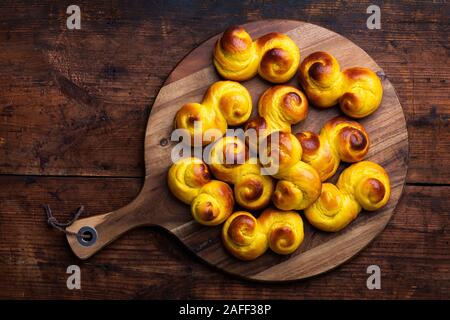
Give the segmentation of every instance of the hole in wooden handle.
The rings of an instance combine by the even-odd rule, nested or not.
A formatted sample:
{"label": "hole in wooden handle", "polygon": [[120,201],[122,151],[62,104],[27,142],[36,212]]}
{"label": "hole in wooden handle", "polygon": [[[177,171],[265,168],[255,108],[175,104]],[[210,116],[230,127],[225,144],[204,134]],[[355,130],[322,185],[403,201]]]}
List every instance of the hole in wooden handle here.
{"label": "hole in wooden handle", "polygon": [[77,234],[77,239],[79,243],[83,246],[87,247],[91,246],[96,243],[97,237],[97,232],[94,228],[87,226],[81,227]]}

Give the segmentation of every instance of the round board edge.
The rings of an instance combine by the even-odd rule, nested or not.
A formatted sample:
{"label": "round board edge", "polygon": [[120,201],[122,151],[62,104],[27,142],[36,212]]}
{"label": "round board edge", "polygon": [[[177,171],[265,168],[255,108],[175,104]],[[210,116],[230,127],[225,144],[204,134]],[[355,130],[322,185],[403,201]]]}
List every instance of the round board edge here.
{"label": "round board edge", "polygon": [[[260,282],[276,283],[297,281],[317,276],[337,268],[350,260],[356,256],[378,237],[385,228],[391,219],[403,194],[405,187],[410,155],[409,137],[406,124],[406,119],[397,92],[387,76],[385,81],[390,85],[402,111],[403,121],[402,125],[406,135],[401,146],[406,147],[406,151],[404,164],[404,168],[401,179],[399,196],[387,215],[386,221],[376,229],[374,235],[351,254],[347,255],[332,266],[320,269],[316,272],[309,273],[296,277],[284,279],[274,279],[259,277],[257,272],[255,275],[244,275],[226,270],[199,257],[205,263],[215,269],[237,278]],[[384,71],[372,57],[363,49],[347,38],[331,30],[318,25],[296,20],[272,19],[265,19],[241,24],[240,25],[245,28],[258,24],[270,22],[298,24],[297,28],[303,24],[311,25],[315,27],[320,28],[335,34],[349,42],[364,52],[378,67],[381,72],[385,75]],[[185,62],[187,58],[203,45],[209,42],[213,43],[213,39],[218,38],[223,31],[210,37],[188,52],[175,66],[170,73],[156,96],[157,97],[163,88],[169,84],[183,78],[175,77],[177,69]],[[151,116],[150,112],[146,130],[146,140],[147,138],[147,133],[150,129],[149,124]],[[192,251],[189,247],[185,245],[194,255],[198,256],[198,254]],[[157,103],[155,99],[153,106]],[[146,178],[147,176],[147,167],[146,169]],[[202,67],[197,70],[202,70]]]}

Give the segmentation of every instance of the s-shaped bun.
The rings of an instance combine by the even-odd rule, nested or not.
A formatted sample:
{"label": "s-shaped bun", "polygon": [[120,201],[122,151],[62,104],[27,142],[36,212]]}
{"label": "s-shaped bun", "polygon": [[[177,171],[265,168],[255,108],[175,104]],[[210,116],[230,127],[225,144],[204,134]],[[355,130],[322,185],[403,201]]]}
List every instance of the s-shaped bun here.
{"label": "s-shaped bun", "polygon": [[362,161],[348,167],[342,172],[336,185],[329,183],[322,184],[322,191],[320,197],[312,205],[305,209],[305,216],[312,225],[321,230],[331,232],[335,232],[341,230],[357,217],[361,210],[374,211],[386,205],[390,196],[390,184],[388,175],[384,169],[379,165],[370,161]]}
{"label": "s-shaped bun", "polygon": [[352,163],[360,161],[365,157],[368,152],[370,144],[369,137],[364,127],[356,121],[350,120],[343,117],[335,117],[325,123],[319,135],[309,131],[298,132],[296,136],[299,140],[302,146],[303,151],[302,160],[316,169],[319,174],[322,182],[333,176],[337,170],[341,160],[345,162]]}
{"label": "s-shaped bun", "polygon": [[216,43],[214,48],[213,57],[213,61],[216,68],[220,75],[226,79],[238,81],[244,81],[253,78],[257,73],[266,80],[275,83],[281,83],[286,82],[294,76],[299,65],[300,59],[300,51],[298,47],[291,38],[284,34],[280,33],[269,33],[253,41],[249,34],[241,27],[235,26],[227,29]]}
{"label": "s-shaped bun", "polygon": [[279,254],[285,255],[293,253],[300,245],[304,239],[303,222],[299,214],[293,211],[284,211],[268,208],[257,218],[245,211],[239,211],[232,214],[223,225],[222,234],[223,243],[226,249],[234,256],[242,260],[253,260],[260,256],[269,248]]}
{"label": "s-shaped bun", "polygon": [[[206,145],[220,137],[205,137],[204,134],[209,129],[216,129],[222,137],[225,133],[228,125],[235,126],[245,123],[250,117],[252,110],[252,99],[247,89],[242,85],[236,82],[230,81],[218,81],[209,87],[203,98],[202,103],[189,103],[182,106],[175,116],[175,128],[187,130],[190,135],[193,144],[195,135],[198,142],[202,141],[202,145]],[[200,125],[198,129],[194,128],[196,123]]]}
{"label": "s-shaped bun", "polygon": [[228,218],[232,212],[234,204],[233,193],[230,187],[224,182],[211,179],[208,168],[202,160],[194,157],[182,159],[173,164],[169,170],[167,179],[169,188],[174,196],[185,203],[191,205],[191,212],[194,219],[201,224],[211,226],[220,224]]}
{"label": "s-shaped bun", "polygon": [[380,105],[383,91],[381,82],[377,75],[371,70],[367,68],[358,67],[348,68],[341,72],[338,61],[331,54],[324,52],[314,52],[305,58],[300,65],[299,74],[300,82],[312,104],[318,107],[325,108],[331,107],[339,103],[341,110],[350,117],[357,118],[362,118],[367,116],[374,112]]}
{"label": "s-shaped bun", "polygon": [[249,210],[258,210],[264,208],[269,204],[274,188],[274,183],[271,177],[267,175],[262,175],[260,165],[257,158],[249,157],[249,152],[244,142],[235,136],[225,136],[214,144],[210,150],[209,164],[212,172],[217,179],[233,184],[236,202],[243,207]]}

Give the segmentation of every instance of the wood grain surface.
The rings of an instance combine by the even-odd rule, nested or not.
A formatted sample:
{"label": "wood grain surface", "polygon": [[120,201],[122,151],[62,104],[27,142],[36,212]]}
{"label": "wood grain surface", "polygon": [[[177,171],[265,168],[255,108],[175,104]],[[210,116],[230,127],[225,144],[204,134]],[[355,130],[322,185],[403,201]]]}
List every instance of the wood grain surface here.
{"label": "wood grain surface", "polygon": [[[79,0],[83,19],[81,32],[72,32],[65,29],[66,7],[55,1],[37,3],[4,1],[0,5],[0,63],[2,70],[0,81],[0,173],[1,202],[0,227],[0,296],[18,298],[105,298],[216,298],[225,297],[306,298],[449,298],[449,210],[448,195],[450,152],[449,113],[449,5],[446,0],[432,3],[404,1],[385,1],[380,5],[382,12],[382,30],[368,30],[365,26],[369,1],[334,2],[320,1],[287,4],[283,1],[269,3],[230,1],[220,4],[193,2],[100,1],[95,3]],[[410,160],[405,192],[393,218],[383,233],[365,250],[350,262],[329,273],[304,281],[281,285],[254,284],[231,278],[204,265],[183,250],[174,239],[155,229],[144,228],[133,231],[87,262],[81,263],[69,253],[61,235],[47,228],[43,220],[42,203],[49,203],[63,221],[80,203],[86,204],[89,215],[117,209],[132,200],[139,190],[144,176],[143,149],[144,132],[150,106],[163,82],[181,58],[203,41],[231,25],[265,18],[284,18],[302,20],[321,25],[345,36],[356,43],[377,60],[396,89],[405,112],[410,142]],[[67,291],[65,267],[79,262],[85,281],[82,290]],[[366,270],[369,264],[379,264],[382,270],[382,290],[366,290]]]}
{"label": "wood grain surface", "polygon": [[[85,226],[96,229],[96,242],[87,246],[74,235],[67,235],[71,248],[78,257],[86,259],[130,229],[144,225],[158,225],[168,230],[181,240],[189,249],[211,265],[226,272],[249,279],[268,281],[298,280],[325,272],[344,262],[361,250],[386,226],[401,195],[406,176],[408,152],[408,139],[403,111],[394,89],[374,60],[348,39],[319,26],[299,21],[270,19],[243,24],[243,28],[256,38],[271,32],[280,32],[289,35],[300,48],[304,57],[318,50],[329,52],[338,60],[343,68],[354,66],[368,67],[380,75],[383,87],[383,99],[379,108],[374,114],[360,121],[365,127],[370,137],[371,145],[366,159],[382,165],[388,173],[391,181],[391,197],[386,207],[374,213],[362,213],[356,221],[339,233],[326,233],[318,231],[306,222],[305,227],[305,238],[299,250],[287,257],[268,253],[253,261],[242,262],[227,253],[220,240],[221,226],[205,227],[195,222],[191,216],[189,206],[182,204],[169,192],[166,181],[168,171],[172,163],[171,156],[172,148],[179,142],[170,141],[175,113],[186,103],[199,102],[209,86],[220,79],[216,72],[211,59],[214,44],[220,35],[215,36],[201,44],[180,62],[170,75],[156,97],[149,119],[146,132],[145,149],[146,176],[144,186],[136,199],[123,208],[101,215],[78,220],[66,229],[76,234]],[[307,119],[293,128],[293,132],[308,130],[319,132],[325,122],[340,114],[339,108],[331,108],[325,111],[311,108]],[[262,93],[272,85],[256,77],[243,83],[252,95],[254,107]],[[298,87],[298,81],[295,77],[289,84]],[[256,106],[252,113],[258,114]],[[347,167],[343,163],[340,169]]]}

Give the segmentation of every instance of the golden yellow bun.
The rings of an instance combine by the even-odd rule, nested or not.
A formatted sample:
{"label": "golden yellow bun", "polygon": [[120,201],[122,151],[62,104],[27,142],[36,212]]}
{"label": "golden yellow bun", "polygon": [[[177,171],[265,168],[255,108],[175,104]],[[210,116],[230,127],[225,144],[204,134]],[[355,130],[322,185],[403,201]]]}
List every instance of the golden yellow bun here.
{"label": "golden yellow bun", "polygon": [[304,240],[303,222],[299,214],[294,211],[284,211],[268,208],[259,216],[258,221],[266,231],[269,247],[276,253],[285,255],[293,253],[300,245]]}
{"label": "golden yellow bun", "polygon": [[321,189],[321,182],[316,170],[309,165],[301,161],[299,161],[287,171],[277,176],[279,180],[276,185],[272,199],[276,207],[283,210],[301,210],[307,207],[319,197]]}
{"label": "golden yellow bun", "polygon": [[312,225],[321,230],[331,232],[335,232],[344,228],[357,217],[362,208],[369,211],[374,211],[384,206],[388,202],[390,195],[390,185],[389,178],[386,172],[382,167],[375,163],[370,161],[361,161],[345,169],[340,176],[336,186],[330,183],[326,183],[322,184],[322,191],[320,197],[312,205],[305,209],[305,216]]}
{"label": "golden yellow bun", "polygon": [[339,64],[333,56],[325,52],[314,52],[306,57],[300,65],[299,74],[300,82],[310,101],[317,107],[326,108],[336,105],[344,90],[344,85],[343,76],[340,70]]}
{"label": "golden yellow bun", "polygon": [[200,188],[199,194],[193,200],[191,204],[191,211],[192,215],[196,221],[202,224],[211,226],[220,224],[226,220],[232,212],[234,204],[233,195],[232,191],[228,184],[221,181],[214,180]]}
{"label": "golden yellow bun", "polygon": [[253,41],[249,34],[241,27],[235,26],[227,29],[216,43],[214,48],[213,57],[213,61],[216,68],[220,75],[226,79],[238,81],[244,81],[253,78],[257,73],[266,80],[275,83],[281,83],[286,82],[292,78],[298,68],[300,60],[300,50],[293,40],[286,35],[279,33],[269,33]]}
{"label": "golden yellow bun", "polygon": [[325,123],[319,135],[312,132],[306,131],[297,133],[296,136],[300,142],[303,150],[302,160],[310,165],[317,170],[322,181],[326,180],[335,174],[341,161],[352,163],[360,161],[366,156],[370,145],[370,141],[367,133],[364,127],[358,122],[341,117],[335,117]]}
{"label": "golden yellow bun", "polygon": [[367,68],[356,67],[346,69],[343,71],[344,85],[346,89],[341,97],[340,96],[339,102],[341,110],[346,114],[354,118],[363,118],[373,113],[378,108],[381,103],[383,90],[381,82],[376,73]]}
{"label": "golden yellow bun", "polygon": [[230,137],[226,136],[214,143],[210,150],[209,157],[209,164],[212,172],[217,179],[234,184],[234,191],[236,202],[243,207],[249,210],[258,210],[264,208],[269,204],[274,188],[274,182],[270,176],[261,174],[261,167],[256,158],[249,158],[249,152],[244,142],[237,137]]}
{"label": "golden yellow bun", "polygon": [[[205,138],[203,135],[207,129],[215,129],[219,130],[222,136],[226,131],[228,125],[234,126],[243,124],[247,121],[251,114],[252,110],[252,99],[247,89],[239,83],[231,81],[218,81],[209,87],[203,98],[202,103],[189,103],[184,105],[177,113],[175,117],[175,128],[180,129],[186,129],[190,134],[192,144],[194,141],[194,134],[196,138],[203,146],[215,140],[211,138]],[[194,122],[201,122],[200,130],[194,131]]]}
{"label": "golden yellow bun", "polygon": [[210,226],[220,224],[228,218],[232,212],[234,204],[233,193],[230,187],[224,182],[211,179],[208,168],[204,162],[197,158],[191,157],[182,159],[173,164],[169,170],[167,179],[169,188],[174,196],[185,203],[191,205],[191,212],[194,219],[201,224]]}
{"label": "golden yellow bun", "polygon": [[281,173],[285,172],[302,159],[302,154],[303,152],[301,144],[295,135],[285,132],[273,132],[267,136],[261,150],[260,157],[264,157],[268,160],[264,164],[265,167],[270,166],[276,170],[273,174],[276,179]]}
{"label": "golden yellow bun", "polygon": [[335,232],[342,229],[355,219],[360,211],[360,207],[357,202],[353,200],[349,194],[341,191],[334,185],[330,183],[323,183],[321,194],[318,200],[309,207],[304,210],[306,217],[311,224],[322,231]]}
{"label": "golden yellow bun", "polygon": [[268,89],[263,93],[258,102],[258,112],[261,117],[264,118],[267,126],[271,131],[278,131],[291,132],[291,126],[298,123],[307,117],[308,109],[308,101],[304,93],[294,87],[286,85],[278,85]]}
{"label": "golden yellow bun", "polygon": [[[245,129],[246,133],[250,132],[249,128],[255,130],[257,140],[252,140],[253,143],[257,142],[264,138],[271,133],[275,131],[291,132],[291,125],[295,125],[306,118],[308,113],[308,100],[304,93],[294,87],[286,85],[277,85],[266,90],[261,96],[258,102],[258,116],[249,120],[246,124]],[[257,150],[257,145],[253,144],[248,145],[253,150]]]}
{"label": "golden yellow bun", "polygon": [[252,214],[243,211],[239,211],[232,214],[226,221],[223,226],[222,235],[223,244],[228,251],[237,258],[244,260],[253,260],[262,255],[267,250],[268,246],[267,236],[263,227]]}
{"label": "golden yellow bun", "polygon": [[301,64],[299,70],[299,78],[301,84],[312,104],[318,107],[325,108],[331,107],[339,103],[341,110],[350,117],[357,118],[362,118],[371,114],[378,108],[381,102],[383,89],[381,82],[377,75],[368,68],[356,67],[345,69],[342,73],[338,62],[331,54],[324,52],[314,52],[305,58]]}
{"label": "golden yellow bun", "polygon": [[209,170],[206,164],[202,160],[192,157],[190,158],[185,158],[181,159],[171,166],[168,173],[168,185],[173,195],[186,204],[191,204],[194,198],[199,194],[200,190],[203,186],[211,181],[211,178]]}
{"label": "golden yellow bun", "polygon": [[[301,210],[309,206],[319,197],[321,189],[321,180],[316,170],[308,164],[300,160],[302,155],[302,148],[299,141],[293,134],[286,132],[275,132],[266,137],[267,141],[263,145],[262,154],[269,159],[266,166],[270,166],[272,176],[279,180],[276,185],[272,198],[273,202],[278,209],[285,210]],[[278,134],[278,139],[275,138]]]}
{"label": "golden yellow bun", "polygon": [[223,225],[222,234],[222,240],[225,247],[232,255],[242,260],[253,260],[262,255],[269,247],[276,253],[285,255],[294,252],[300,245],[304,239],[303,222],[299,214],[293,211],[284,211],[268,208],[257,219],[250,213],[243,211],[239,211],[232,214]]}
{"label": "golden yellow bun", "polygon": [[338,188],[353,195],[356,201],[367,211],[374,211],[384,206],[388,202],[390,195],[390,183],[388,173],[379,165],[370,161],[361,161],[351,166],[342,172],[337,183]]}

